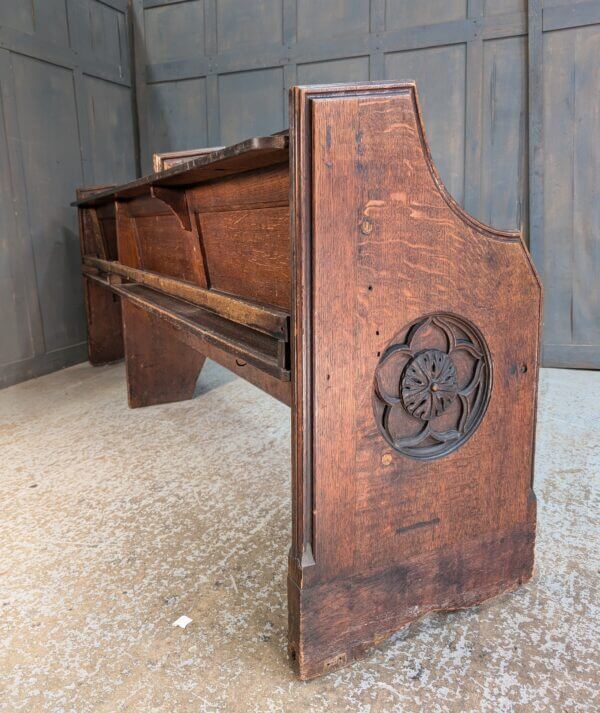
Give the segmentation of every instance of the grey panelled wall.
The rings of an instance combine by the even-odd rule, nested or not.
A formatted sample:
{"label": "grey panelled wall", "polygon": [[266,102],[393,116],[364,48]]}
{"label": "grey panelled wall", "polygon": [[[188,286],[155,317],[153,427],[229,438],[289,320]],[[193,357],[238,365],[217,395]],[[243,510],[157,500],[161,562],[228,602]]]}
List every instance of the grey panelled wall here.
{"label": "grey panelled wall", "polygon": [[[135,175],[137,140],[144,171],[150,171],[152,152],[226,144],[254,135],[275,132],[287,126],[287,90],[294,84],[389,78],[417,79],[433,156],[450,191],[472,214],[500,228],[524,226],[545,288],[544,364],[553,366],[600,368],[600,115],[600,0],[481,0],[131,0],[131,14],[128,0],[0,0],[0,387],[86,358],[75,210],[69,207],[76,186],[122,181]],[[131,24],[134,31],[138,127],[133,113],[129,42]]]}
{"label": "grey panelled wall", "polygon": [[544,364],[600,368],[600,201],[594,199],[600,176],[600,1],[542,0],[308,0],[133,0],[136,40],[138,105],[140,109],[141,160],[149,171],[152,152],[223,144],[282,129],[287,125],[287,91],[293,84],[388,78],[415,78],[418,84],[433,156],[450,191],[473,215],[498,227],[517,228],[523,224],[545,286]]}
{"label": "grey panelled wall", "polygon": [[546,311],[544,342],[544,357],[546,365],[600,368],[600,2],[574,3],[570,0],[546,0],[541,27],[537,28],[537,42],[539,46],[538,80],[542,87],[539,111],[543,134],[540,139],[536,174],[532,178],[541,224],[532,237],[533,255],[545,279]]}
{"label": "grey panelled wall", "polygon": [[69,206],[77,186],[127,180],[136,175],[136,140],[130,67],[128,0],[0,0],[0,387],[86,359],[85,326],[80,272],[76,212]]}

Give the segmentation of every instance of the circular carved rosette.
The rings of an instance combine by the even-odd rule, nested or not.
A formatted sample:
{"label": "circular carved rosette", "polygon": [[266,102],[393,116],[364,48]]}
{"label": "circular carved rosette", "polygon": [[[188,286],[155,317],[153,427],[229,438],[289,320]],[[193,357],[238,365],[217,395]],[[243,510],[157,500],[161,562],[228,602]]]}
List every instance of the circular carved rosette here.
{"label": "circular carved rosette", "polygon": [[394,337],[381,356],[375,374],[373,405],[378,428],[385,440],[398,452],[416,459],[432,459],[441,457],[453,451],[466,441],[479,425],[487,407],[491,390],[492,376],[489,351],[483,337],[477,328],[461,318],[451,314],[435,314],[424,317],[405,327]]}

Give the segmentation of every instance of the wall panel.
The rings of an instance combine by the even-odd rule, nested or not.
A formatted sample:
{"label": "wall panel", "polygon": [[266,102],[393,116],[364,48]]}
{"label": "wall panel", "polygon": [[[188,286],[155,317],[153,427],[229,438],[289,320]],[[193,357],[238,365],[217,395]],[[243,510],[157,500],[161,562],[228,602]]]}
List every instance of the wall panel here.
{"label": "wall panel", "polygon": [[297,80],[298,84],[307,84],[334,83],[352,81],[367,81],[369,78],[369,57],[354,57],[352,58],[300,64],[297,66]]}
{"label": "wall panel", "polygon": [[146,61],[150,63],[158,63],[193,57],[204,54],[204,0],[192,0],[192,2],[172,4],[149,8],[145,13]]}
{"label": "wall panel", "polygon": [[34,0],[35,31],[37,36],[44,41],[65,47],[69,47],[69,37],[67,11],[65,0]]}
{"label": "wall panel", "polygon": [[99,185],[124,182],[132,177],[132,168],[135,164],[135,149],[136,143],[131,92],[129,87],[119,85],[94,77],[84,76],[83,80],[85,92],[88,102],[88,112],[91,142],[91,154],[90,159],[93,171],[93,183]]}
{"label": "wall panel", "polygon": [[0,4],[0,26],[5,26],[21,32],[32,34],[34,30],[33,9],[33,5],[31,1],[23,0],[3,0]]}
{"label": "wall panel", "polygon": [[546,317],[544,330],[545,352],[548,363],[556,365],[564,364],[600,368],[600,245],[600,202],[597,195],[600,182],[600,152],[598,139],[600,132],[600,24],[544,33],[544,100],[543,111],[544,133],[544,243],[540,268],[545,278]]}
{"label": "wall panel", "polygon": [[414,2],[414,0],[386,0],[385,11],[385,23],[386,29],[403,29],[408,27],[423,26],[460,20],[467,18],[467,0],[430,0],[426,2]]}
{"label": "wall panel", "polygon": [[484,9],[484,15],[498,15],[507,13],[522,12],[527,12],[527,0],[485,0]]}
{"label": "wall panel", "polygon": [[450,192],[460,204],[464,200],[464,172],[466,87],[465,83],[466,71],[466,45],[458,45],[422,49],[388,54],[385,58],[385,77],[391,79],[413,79],[417,82],[427,135],[430,144],[432,155],[442,179]]}
{"label": "wall panel", "polygon": [[[10,177],[9,150],[7,120],[5,109],[4,91],[0,91],[0,325],[2,325],[2,339],[0,339],[0,365],[23,360],[33,355],[33,348],[29,326],[29,316],[26,297],[26,286],[20,263],[18,232],[13,205],[14,195]],[[0,51],[0,90],[5,89],[9,56],[8,52]]]}
{"label": "wall panel", "polygon": [[362,0],[297,0],[297,37],[299,41],[359,34],[369,32],[369,3]]}
{"label": "wall panel", "polygon": [[282,0],[246,0],[242,3],[237,0],[217,0],[217,44],[218,52],[227,52],[244,48],[259,47],[272,44],[281,44],[283,40],[283,5]]}
{"label": "wall panel", "polygon": [[484,42],[482,113],[481,207],[478,213],[480,218],[491,225],[518,230],[527,220],[527,46],[525,37],[514,37]]}
{"label": "wall panel", "polygon": [[150,139],[151,153],[187,149],[191,147],[204,146],[208,143],[207,135],[206,82],[204,78],[154,84],[149,86],[147,94],[147,110],[150,120]]}
{"label": "wall panel", "polygon": [[[13,59],[16,93],[16,99],[28,210],[46,348],[53,351],[81,341],[86,337],[81,314],[82,296],[81,281],[71,278],[77,274],[78,250],[75,213],[68,206],[74,195],[76,187],[83,183],[73,79],[70,70],[37,60],[17,55]],[[40,113],[40,98],[43,98],[44,111]],[[59,174],[60,180],[52,179]]]}
{"label": "wall panel", "polygon": [[85,329],[76,212],[70,205],[78,186],[111,180],[128,180],[136,175],[136,142],[130,69],[127,0],[1,0],[0,5],[0,129],[0,323],[3,331],[0,341],[0,387],[86,359]]}
{"label": "wall panel", "polygon": [[225,144],[234,143],[258,135],[266,135],[282,130],[284,126],[284,99],[283,70],[279,68],[266,69],[222,75],[219,80],[220,143]]}

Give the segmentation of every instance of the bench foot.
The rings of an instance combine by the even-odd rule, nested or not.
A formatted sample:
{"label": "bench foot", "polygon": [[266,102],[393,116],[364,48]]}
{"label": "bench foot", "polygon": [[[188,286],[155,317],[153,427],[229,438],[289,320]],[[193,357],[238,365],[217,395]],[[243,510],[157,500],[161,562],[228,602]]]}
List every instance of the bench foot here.
{"label": "bench foot", "polygon": [[88,336],[88,357],[91,364],[97,366],[120,360],[124,355],[121,308],[121,300],[108,290],[89,279],[84,278]]}
{"label": "bench foot", "polygon": [[177,338],[177,329],[166,321],[142,309],[129,300],[123,300],[122,307],[129,407],[134,408],[191,399],[194,393],[196,382],[205,360],[204,356]]}

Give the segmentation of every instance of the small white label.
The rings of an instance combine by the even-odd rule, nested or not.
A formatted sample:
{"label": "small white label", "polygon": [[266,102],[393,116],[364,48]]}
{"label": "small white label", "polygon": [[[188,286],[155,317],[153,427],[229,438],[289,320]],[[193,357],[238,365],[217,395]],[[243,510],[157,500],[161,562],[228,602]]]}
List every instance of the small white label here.
{"label": "small white label", "polygon": [[187,616],[185,615],[180,616],[175,622],[173,622],[172,626],[180,627],[181,629],[185,629],[193,620]]}

